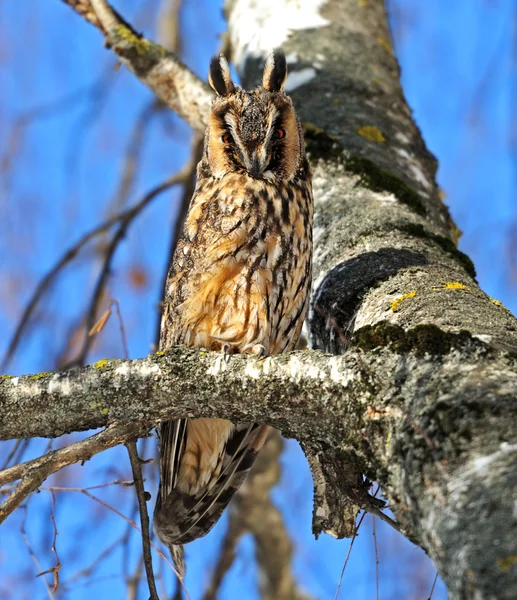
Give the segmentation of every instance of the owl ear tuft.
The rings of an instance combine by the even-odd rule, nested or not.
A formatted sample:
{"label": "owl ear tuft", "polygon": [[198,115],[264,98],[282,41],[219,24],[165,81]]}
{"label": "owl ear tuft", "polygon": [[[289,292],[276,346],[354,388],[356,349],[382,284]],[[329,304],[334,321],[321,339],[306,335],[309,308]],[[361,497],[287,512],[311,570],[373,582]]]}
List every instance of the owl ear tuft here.
{"label": "owl ear tuft", "polygon": [[223,54],[218,55],[220,56],[214,56],[211,61],[209,71],[209,83],[213,90],[220,96],[227,96],[235,90],[235,87],[231,79],[231,75],[228,63]]}
{"label": "owl ear tuft", "polygon": [[274,92],[281,91],[285,82],[287,75],[287,65],[285,55],[282,49],[280,48],[274,50],[268,57],[264,69],[262,85],[267,90]]}

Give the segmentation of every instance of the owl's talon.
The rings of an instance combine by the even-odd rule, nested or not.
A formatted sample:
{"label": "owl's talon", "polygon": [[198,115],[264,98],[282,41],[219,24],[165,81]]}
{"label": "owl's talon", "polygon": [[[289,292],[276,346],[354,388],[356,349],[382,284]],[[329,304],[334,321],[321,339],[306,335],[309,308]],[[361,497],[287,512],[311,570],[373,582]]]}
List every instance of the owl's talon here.
{"label": "owl's talon", "polygon": [[231,360],[231,356],[233,352],[232,348],[227,344],[225,344],[222,349],[224,363],[229,364],[230,360]]}
{"label": "owl's talon", "polygon": [[265,347],[261,344],[255,344],[251,349],[251,353],[255,355],[256,355],[257,359],[259,360],[266,357],[266,351]]}

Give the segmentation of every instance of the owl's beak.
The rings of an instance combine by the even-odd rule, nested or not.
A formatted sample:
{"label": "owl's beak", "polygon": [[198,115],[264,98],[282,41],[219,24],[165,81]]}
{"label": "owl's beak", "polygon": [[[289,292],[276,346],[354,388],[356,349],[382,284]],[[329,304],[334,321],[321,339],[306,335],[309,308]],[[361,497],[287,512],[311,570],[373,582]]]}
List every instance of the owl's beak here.
{"label": "owl's beak", "polygon": [[257,151],[254,151],[251,157],[251,162],[250,175],[254,178],[259,178],[262,173],[262,165]]}

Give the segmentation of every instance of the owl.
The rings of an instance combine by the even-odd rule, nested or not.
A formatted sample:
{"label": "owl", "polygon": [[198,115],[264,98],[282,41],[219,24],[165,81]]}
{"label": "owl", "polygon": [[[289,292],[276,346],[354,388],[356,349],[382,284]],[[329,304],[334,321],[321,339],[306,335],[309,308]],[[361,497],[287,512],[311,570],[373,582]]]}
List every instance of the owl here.
{"label": "owl", "polygon": [[[206,130],[203,156],[197,168],[197,182],[184,225],[167,277],[161,326],[160,349],[165,350],[177,344],[223,352],[226,357],[234,353],[250,353],[262,357],[293,350],[298,340],[308,305],[311,274],[313,204],[310,167],[305,153],[302,129],[291,100],[282,90],[287,74],[286,60],[282,50],[276,50],[268,57],[263,73],[262,84],[252,91],[245,91],[233,83],[227,61],[222,55],[211,60],[209,82],[215,93]],[[160,483],[154,517],[154,527],[158,537],[172,549],[206,534],[216,522],[249,471],[270,429],[259,424],[234,424],[221,418],[198,418],[162,423],[159,429],[160,455]]]}

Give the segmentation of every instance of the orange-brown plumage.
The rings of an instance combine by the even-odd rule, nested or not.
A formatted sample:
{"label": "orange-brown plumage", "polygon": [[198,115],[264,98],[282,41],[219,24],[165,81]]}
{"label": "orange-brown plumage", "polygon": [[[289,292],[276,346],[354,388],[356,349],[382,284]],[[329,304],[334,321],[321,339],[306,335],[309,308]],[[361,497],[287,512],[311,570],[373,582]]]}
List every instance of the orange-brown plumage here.
{"label": "orange-brown plumage", "polygon": [[[213,102],[206,134],[204,155],[198,167],[198,181],[166,283],[160,347],[164,349],[177,344],[220,351],[273,355],[294,349],[299,336],[308,304],[311,270],[312,240],[312,196],[309,166],[305,155],[302,130],[289,97],[281,91],[286,75],[285,57],[277,50],[266,62],[262,85],[249,93],[232,84],[227,64],[222,56],[212,61],[209,80],[217,94]],[[205,534],[216,521],[248,471],[267,434],[267,427],[255,425],[234,425],[225,419],[197,419],[164,423],[160,429],[161,461],[160,491],[155,514],[155,530],[168,545],[181,544]]]}

